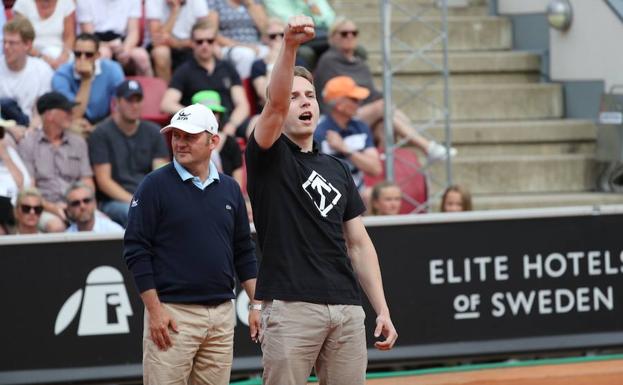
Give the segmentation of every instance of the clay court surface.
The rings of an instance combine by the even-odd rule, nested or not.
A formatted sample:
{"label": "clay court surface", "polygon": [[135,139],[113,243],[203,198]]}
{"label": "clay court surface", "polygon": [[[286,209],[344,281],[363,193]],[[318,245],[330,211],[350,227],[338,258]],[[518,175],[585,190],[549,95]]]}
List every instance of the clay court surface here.
{"label": "clay court surface", "polygon": [[365,383],[369,385],[623,385],[623,360],[607,360],[600,361],[545,365],[524,366],[442,373],[370,379]]}

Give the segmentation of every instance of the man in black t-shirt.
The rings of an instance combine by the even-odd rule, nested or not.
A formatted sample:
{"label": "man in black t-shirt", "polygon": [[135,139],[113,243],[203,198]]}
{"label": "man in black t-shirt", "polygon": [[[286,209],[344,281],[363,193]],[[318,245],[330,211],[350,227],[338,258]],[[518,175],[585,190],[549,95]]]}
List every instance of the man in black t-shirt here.
{"label": "man in black t-shirt", "polygon": [[143,92],[142,88],[136,80],[125,80],[116,89],[115,107],[111,117],[98,124],[88,139],[90,161],[92,165],[98,190],[98,199],[100,203],[100,209],[116,222],[125,227],[127,223],[129,206],[134,192],[145,176],[153,170],[169,162],[169,154],[164,137],[159,131],[160,127],[151,122],[139,120],[142,110]]}
{"label": "man in black t-shirt", "polygon": [[380,350],[391,350],[397,337],[384,295],[381,276],[376,252],[360,217],[365,210],[348,168],[338,159],[319,152],[312,138],[320,114],[311,76],[303,67],[294,67],[296,51],[300,44],[314,37],[313,21],[307,16],[299,16],[291,19],[285,30],[284,42],[269,83],[267,103],[249,139],[246,151],[248,182],[247,187],[252,203],[259,245],[263,256],[258,276],[255,298],[262,301],[260,338],[263,352],[264,384],[305,384],[313,366],[322,384],[364,384],[367,358],[363,311],[357,283],[362,286],[377,315],[374,336],[386,338],[374,344]]}
{"label": "man in black t-shirt", "polygon": [[229,113],[223,123],[222,131],[231,136],[244,136],[250,113],[249,103],[240,78],[234,66],[228,61],[220,60],[215,57],[217,30],[205,21],[200,21],[193,25],[191,33],[193,56],[175,70],[168,88],[163,96],[161,103],[161,108],[164,112],[173,113],[186,106],[191,104],[191,99],[197,92],[205,90],[215,90],[220,94],[223,105]]}

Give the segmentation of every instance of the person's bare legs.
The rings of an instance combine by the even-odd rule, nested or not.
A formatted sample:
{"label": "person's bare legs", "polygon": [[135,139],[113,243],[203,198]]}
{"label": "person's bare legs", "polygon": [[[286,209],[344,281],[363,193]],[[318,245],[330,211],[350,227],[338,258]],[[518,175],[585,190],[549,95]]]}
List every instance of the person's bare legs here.
{"label": "person's bare legs", "polygon": [[171,77],[171,68],[172,64],[171,59],[171,49],[167,46],[161,45],[153,48],[151,52],[154,62],[154,68],[156,76],[162,79],[168,83]]}
{"label": "person's bare legs", "polygon": [[[423,136],[413,127],[412,123],[405,113],[398,109],[395,109],[392,121],[396,136],[407,139],[409,143],[417,147],[425,153],[430,160],[446,159],[448,152],[444,145],[428,139]],[[362,120],[375,130],[379,127],[378,123],[382,121],[384,114],[384,99],[378,99],[376,101],[360,106],[356,117]],[[454,156],[457,149],[451,148],[449,152],[450,156]],[[381,123],[380,128],[384,127]]]}
{"label": "person's bare legs", "polygon": [[[430,141],[425,138],[416,131],[412,126],[407,116],[400,110],[397,109],[394,112],[393,123],[395,132],[398,136],[408,138],[409,142],[419,148],[425,153],[428,153],[428,149],[430,145]],[[382,121],[384,114],[384,99],[378,99],[379,100],[360,106],[356,117],[362,120],[372,127],[376,125],[377,122]]]}

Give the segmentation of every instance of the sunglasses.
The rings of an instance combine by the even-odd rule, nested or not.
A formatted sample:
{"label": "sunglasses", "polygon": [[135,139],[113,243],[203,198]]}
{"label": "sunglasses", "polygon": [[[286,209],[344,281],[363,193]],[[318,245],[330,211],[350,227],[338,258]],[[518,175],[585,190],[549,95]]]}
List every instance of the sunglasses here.
{"label": "sunglasses", "polygon": [[20,209],[23,214],[28,214],[32,212],[33,210],[36,215],[40,215],[41,214],[43,210],[43,206],[42,205],[34,206],[24,204],[20,204]]}
{"label": "sunglasses", "polygon": [[74,50],[73,52],[76,58],[80,58],[80,57],[84,56],[88,59],[90,59],[94,57],[96,53],[94,52],[86,51],[82,51]]}
{"label": "sunglasses", "polygon": [[350,35],[352,35],[352,37],[357,37],[359,32],[357,31],[359,30],[346,30],[344,31],[340,31],[338,32],[339,34],[342,38],[346,38]]}
{"label": "sunglasses", "polygon": [[75,208],[79,207],[81,204],[82,203],[86,205],[90,204],[93,200],[93,198],[89,197],[81,199],[73,200],[69,202],[68,203],[70,207]]}
{"label": "sunglasses", "polygon": [[284,37],[284,33],[269,33],[268,36],[270,40],[274,40],[278,37],[282,38]]}
{"label": "sunglasses", "polygon": [[215,38],[207,38],[205,39],[195,39],[194,42],[197,45],[202,45],[203,43],[207,43],[210,45],[214,43],[215,42]]}

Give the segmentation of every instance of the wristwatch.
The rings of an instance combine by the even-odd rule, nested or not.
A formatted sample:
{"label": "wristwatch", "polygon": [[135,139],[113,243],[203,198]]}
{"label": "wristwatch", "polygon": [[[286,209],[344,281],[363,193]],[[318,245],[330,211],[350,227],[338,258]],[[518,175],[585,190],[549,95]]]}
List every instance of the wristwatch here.
{"label": "wristwatch", "polygon": [[258,303],[249,303],[248,308],[249,311],[254,310],[261,311],[262,309],[262,304]]}

